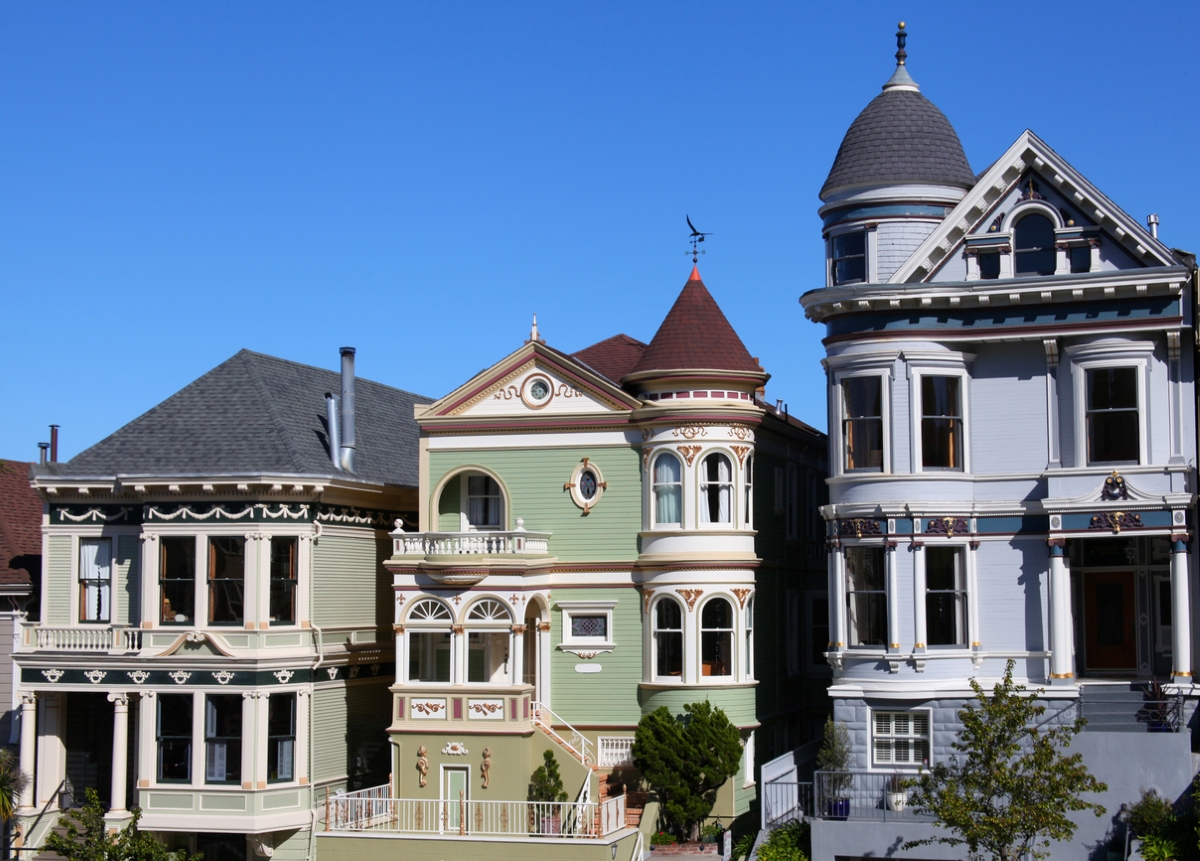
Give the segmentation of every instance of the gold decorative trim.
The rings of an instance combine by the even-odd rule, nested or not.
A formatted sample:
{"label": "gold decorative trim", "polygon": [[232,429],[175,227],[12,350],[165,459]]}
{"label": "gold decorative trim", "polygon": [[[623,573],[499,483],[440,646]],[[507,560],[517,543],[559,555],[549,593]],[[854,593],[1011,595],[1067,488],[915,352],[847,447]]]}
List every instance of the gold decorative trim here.
{"label": "gold decorative trim", "polygon": [[1055,679],[1074,678],[1074,673],[1067,673],[1055,674],[1053,673],[1049,675],[1051,679]]}
{"label": "gold decorative trim", "polygon": [[914,649],[921,648],[919,649],[924,649],[926,648],[926,644],[922,643],[914,643]]}
{"label": "gold decorative trim", "polygon": [[693,611],[695,603],[703,593],[703,589],[676,589],[675,591],[685,599],[689,612]]}
{"label": "gold decorative trim", "polygon": [[747,588],[734,588],[730,591],[737,597],[739,602],[739,606],[743,609],[745,608],[747,598],[753,591],[753,589]]}
{"label": "gold decorative trim", "polygon": [[1171,674],[1174,676],[1181,677],[1190,677],[1194,674],[1190,671],[1175,671]]}
{"label": "gold decorative trim", "polygon": [[656,590],[652,589],[644,589],[643,594],[644,614],[649,614],[649,609],[652,601],[652,597]]}
{"label": "gold decorative trim", "polygon": [[678,451],[684,456],[687,466],[691,467],[695,458],[702,448],[700,445],[686,445],[684,446],[679,446]]}
{"label": "gold decorative trim", "polygon": [[739,463],[739,467],[744,467],[745,456],[749,453],[751,447],[747,446],[733,445],[730,449],[736,454]]}

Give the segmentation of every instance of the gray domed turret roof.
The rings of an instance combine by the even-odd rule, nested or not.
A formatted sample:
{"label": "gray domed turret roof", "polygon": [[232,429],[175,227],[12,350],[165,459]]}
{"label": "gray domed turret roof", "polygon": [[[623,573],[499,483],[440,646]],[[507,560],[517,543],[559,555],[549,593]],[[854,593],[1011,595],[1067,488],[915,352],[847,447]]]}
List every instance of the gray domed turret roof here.
{"label": "gray domed turret roof", "polygon": [[972,188],[975,180],[958,136],[944,114],[920,93],[918,86],[906,72],[902,38],[897,70],[879,95],[857,116],[844,137],[830,172],[820,192],[822,201],[838,189],[854,186],[898,184],[931,184]]}

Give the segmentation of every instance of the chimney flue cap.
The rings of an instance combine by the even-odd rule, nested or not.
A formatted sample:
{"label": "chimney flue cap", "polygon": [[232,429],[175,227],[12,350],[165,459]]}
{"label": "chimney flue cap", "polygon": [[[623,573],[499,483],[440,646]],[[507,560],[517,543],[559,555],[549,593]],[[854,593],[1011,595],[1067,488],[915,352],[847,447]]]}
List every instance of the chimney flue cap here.
{"label": "chimney flue cap", "polygon": [[344,346],[340,348],[340,355],[356,355],[356,348],[348,346]]}

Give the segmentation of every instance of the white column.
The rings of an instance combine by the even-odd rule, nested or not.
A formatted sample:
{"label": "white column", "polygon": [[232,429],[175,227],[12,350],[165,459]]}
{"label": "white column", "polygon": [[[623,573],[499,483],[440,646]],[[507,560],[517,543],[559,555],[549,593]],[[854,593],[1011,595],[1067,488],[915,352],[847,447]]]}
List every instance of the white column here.
{"label": "white column", "polygon": [[827,593],[829,597],[828,608],[829,641],[827,645],[827,651],[838,651],[843,644],[844,639],[839,608],[842,600],[839,590],[838,565],[837,561],[840,555],[837,550],[831,548],[827,554],[827,568],[828,576]]}
{"label": "white column", "polygon": [[159,592],[159,570],[160,566],[159,555],[160,544],[158,534],[151,532],[142,532],[139,537],[142,542],[142,563],[140,567],[141,583],[140,591],[142,604],[141,614],[142,628],[151,628],[159,623],[161,616]]}
{"label": "white column", "polygon": [[1074,679],[1073,654],[1073,627],[1069,570],[1066,566],[1063,543],[1055,543],[1050,546],[1051,657],[1050,668],[1051,683],[1068,683]]}
{"label": "white column", "polygon": [[524,656],[524,635],[527,627],[523,624],[512,626],[511,646],[509,658],[509,684],[523,684]]}
{"label": "white column", "polygon": [[156,777],[158,756],[157,749],[157,699],[155,691],[141,690],[138,713],[139,727],[138,789],[149,788]]}
{"label": "white column", "polygon": [[20,696],[21,709],[20,768],[30,779],[20,796],[19,807],[25,812],[32,812],[34,808],[34,784],[36,749],[37,697],[33,692],[22,692]]}
{"label": "white column", "polygon": [[311,625],[309,610],[310,577],[313,536],[303,532],[299,537],[297,550],[298,556],[297,560],[296,613],[297,623],[302,627],[307,627]]}
{"label": "white column", "polygon": [[268,544],[267,537],[264,533],[245,533],[243,588],[243,621],[245,630],[257,630],[259,617],[265,618],[267,614],[259,612],[259,596],[260,582],[263,578],[261,558],[264,547]]}
{"label": "white column", "polygon": [[451,659],[452,663],[451,684],[466,684],[468,676],[468,649],[467,636],[463,625],[456,624],[451,626]]}
{"label": "white column", "polygon": [[110,812],[125,811],[127,802],[126,794],[128,744],[128,695],[124,692],[112,692],[107,695],[107,699],[114,704],[113,743],[113,753],[111,773],[111,797]]}
{"label": "white column", "polygon": [[206,780],[206,744],[205,721],[207,708],[204,693],[193,693],[192,767],[191,784],[195,786],[203,786]]}
{"label": "white column", "polygon": [[913,599],[914,603],[914,651],[923,651],[927,649],[926,575],[925,558],[922,544],[915,544],[913,549],[914,579]]}
{"label": "white column", "polygon": [[550,704],[552,695],[550,674],[551,664],[550,622],[539,622],[537,626],[537,645],[538,649],[537,676],[538,688],[536,692],[536,699],[548,705]]}
{"label": "white column", "polygon": [[[309,783],[309,743],[311,699],[311,690],[306,688],[296,691],[296,738],[294,772],[300,785],[305,785]],[[391,708],[395,709],[395,699],[393,699]]]}
{"label": "white column", "polygon": [[253,789],[255,785],[257,768],[257,758],[255,754],[256,743],[257,709],[256,705],[265,693],[258,691],[243,691],[242,739],[241,750],[242,789]]}
{"label": "white column", "polygon": [[1180,682],[1190,684],[1192,680],[1191,661],[1191,632],[1189,570],[1186,543],[1179,535],[1173,542],[1171,564],[1172,616],[1173,678]]}
{"label": "white column", "polygon": [[887,611],[888,641],[888,653],[897,653],[900,648],[900,626],[898,572],[895,556],[895,542],[888,541],[885,547],[886,591]]}
{"label": "white column", "polygon": [[850,641],[847,620],[847,599],[844,549],[840,551],[835,550],[833,556],[833,603],[832,614],[836,622],[837,636],[833,638],[834,644],[833,651],[842,652]]}

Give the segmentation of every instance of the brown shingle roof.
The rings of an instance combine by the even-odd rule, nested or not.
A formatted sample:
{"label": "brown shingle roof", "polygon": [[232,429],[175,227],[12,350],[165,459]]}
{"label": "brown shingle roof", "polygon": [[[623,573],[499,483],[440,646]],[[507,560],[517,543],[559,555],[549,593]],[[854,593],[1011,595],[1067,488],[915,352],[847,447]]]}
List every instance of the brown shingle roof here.
{"label": "brown shingle roof", "polygon": [[647,348],[646,344],[625,334],[618,334],[572,354],[572,358],[577,359],[618,385],[621,379],[635,368]]}
{"label": "brown shingle roof", "polygon": [[31,586],[34,578],[40,575],[41,548],[42,503],[38,495],[30,486],[29,463],[0,459],[0,586]]}
{"label": "brown shingle roof", "polygon": [[703,283],[697,268],[693,268],[691,276],[638,363],[631,373],[691,369],[734,371],[761,373],[759,365],[750,355],[740,339]]}

